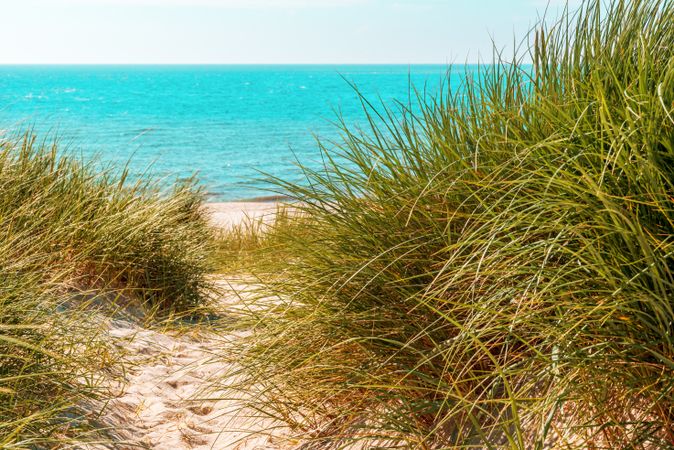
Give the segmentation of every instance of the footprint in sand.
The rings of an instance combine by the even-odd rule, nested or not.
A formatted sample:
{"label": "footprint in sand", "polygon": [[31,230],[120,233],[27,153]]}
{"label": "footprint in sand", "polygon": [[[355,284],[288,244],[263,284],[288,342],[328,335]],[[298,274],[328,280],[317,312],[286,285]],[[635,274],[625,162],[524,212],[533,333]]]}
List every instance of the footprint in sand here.
{"label": "footprint in sand", "polygon": [[183,431],[181,431],[181,440],[188,445],[192,447],[208,445],[210,441],[194,433]]}
{"label": "footprint in sand", "polygon": [[186,427],[195,432],[204,435],[208,435],[214,432],[213,431],[213,430],[209,428],[202,426],[199,425],[193,422],[187,422],[185,423]]}
{"label": "footprint in sand", "polygon": [[174,422],[179,422],[183,419],[184,419],[186,415],[185,412],[178,410],[170,410],[161,414],[161,416],[164,420]]}
{"label": "footprint in sand", "polygon": [[177,389],[182,386],[186,384],[185,383],[178,380],[169,380],[164,383],[173,389]]}
{"label": "footprint in sand", "polygon": [[186,409],[194,414],[200,416],[205,416],[210,414],[213,410],[214,409],[210,406],[191,406],[193,407],[189,407]]}
{"label": "footprint in sand", "polygon": [[[251,436],[256,430],[263,432],[275,426],[274,422],[262,417],[257,418],[254,411],[239,412],[244,402],[236,399],[227,399],[225,391],[208,392],[210,380],[221,380],[227,372],[237,368],[212,364],[213,354],[217,354],[221,338],[203,332],[198,341],[182,336],[145,329],[139,325],[129,322],[118,326],[110,332],[128,352],[130,367],[125,384],[119,387],[119,396],[109,404],[103,419],[114,429],[119,430],[119,445],[112,448],[121,449],[147,448],[154,450],[246,450],[297,449],[296,444],[280,445],[270,442],[267,435]],[[214,399],[222,395],[222,400],[214,401],[196,400],[205,392]],[[86,450],[110,450],[110,447],[92,446]],[[280,429],[274,433],[283,436],[288,432]]]}

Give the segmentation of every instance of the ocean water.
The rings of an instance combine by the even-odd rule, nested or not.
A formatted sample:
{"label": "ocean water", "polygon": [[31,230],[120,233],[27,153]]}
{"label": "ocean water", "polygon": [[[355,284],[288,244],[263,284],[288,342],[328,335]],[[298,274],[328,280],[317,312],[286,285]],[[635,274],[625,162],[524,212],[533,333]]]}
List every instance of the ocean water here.
{"label": "ocean water", "polygon": [[[9,134],[32,127],[40,136],[57,137],[64,147],[85,159],[96,158],[105,163],[126,164],[129,160],[132,174],[150,173],[168,180],[188,177],[196,173],[212,200],[232,200],[253,198],[271,194],[261,172],[292,181],[301,181],[301,174],[294,160],[313,168],[321,165],[315,134],[326,140],[338,138],[338,132],[333,123],[338,109],[347,122],[354,125],[365,123],[360,102],[349,82],[354,83],[369,98],[387,101],[408,99],[410,82],[418,87],[436,91],[447,76],[447,66],[361,66],[0,66],[0,129]],[[453,67],[457,82],[465,68]]]}

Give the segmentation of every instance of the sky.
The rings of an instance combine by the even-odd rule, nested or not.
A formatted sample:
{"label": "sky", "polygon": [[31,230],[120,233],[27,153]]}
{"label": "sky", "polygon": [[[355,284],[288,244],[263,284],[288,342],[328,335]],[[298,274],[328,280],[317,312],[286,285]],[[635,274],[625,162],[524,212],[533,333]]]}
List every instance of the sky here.
{"label": "sky", "polygon": [[190,0],[0,0],[0,64],[358,64],[472,63],[491,57],[492,39],[502,47],[512,46],[514,37],[523,35],[544,12],[549,3],[551,11],[559,8],[559,0]]}

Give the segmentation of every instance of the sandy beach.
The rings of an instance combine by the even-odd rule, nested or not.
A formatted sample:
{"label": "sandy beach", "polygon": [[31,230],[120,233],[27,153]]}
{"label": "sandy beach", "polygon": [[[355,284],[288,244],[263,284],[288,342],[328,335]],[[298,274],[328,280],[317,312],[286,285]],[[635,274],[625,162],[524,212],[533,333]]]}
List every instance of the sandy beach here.
{"label": "sandy beach", "polygon": [[206,203],[205,206],[210,215],[212,224],[217,227],[225,229],[244,223],[246,221],[259,221],[268,222],[273,219],[274,215],[282,204],[274,201],[243,201],[239,202],[228,202]]}

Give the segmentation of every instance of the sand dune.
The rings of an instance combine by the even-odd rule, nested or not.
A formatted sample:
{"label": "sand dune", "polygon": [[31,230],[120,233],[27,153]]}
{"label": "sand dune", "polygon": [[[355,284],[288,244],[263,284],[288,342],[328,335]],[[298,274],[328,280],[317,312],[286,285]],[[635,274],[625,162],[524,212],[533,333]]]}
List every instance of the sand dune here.
{"label": "sand dune", "polygon": [[[215,334],[200,326],[183,334],[145,328],[137,320],[117,318],[108,321],[109,338],[127,354],[129,370],[122,384],[116,387],[117,395],[108,403],[101,420],[116,438],[113,446],[90,446],[91,450],[104,448],[125,449],[145,448],[178,450],[207,449],[237,450],[256,449],[289,449],[295,446],[287,437],[287,430],[275,428],[272,435],[251,436],[252,432],[273,428],[275,424],[241,408],[243,398],[235,399],[222,385],[219,391],[211,389],[212,381],[222,382],[226,375],[236,371],[236,366],[223,364],[221,359],[216,357],[219,350],[229,340],[238,338],[235,334],[227,335]],[[273,214],[277,207],[275,203],[231,203],[208,204],[215,226],[230,227],[248,218],[263,218]],[[223,278],[215,281],[221,289],[216,303],[224,310],[235,307],[248,286],[239,279],[227,280]]]}

